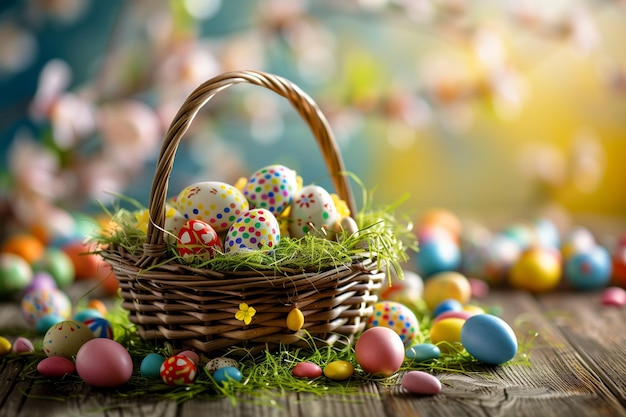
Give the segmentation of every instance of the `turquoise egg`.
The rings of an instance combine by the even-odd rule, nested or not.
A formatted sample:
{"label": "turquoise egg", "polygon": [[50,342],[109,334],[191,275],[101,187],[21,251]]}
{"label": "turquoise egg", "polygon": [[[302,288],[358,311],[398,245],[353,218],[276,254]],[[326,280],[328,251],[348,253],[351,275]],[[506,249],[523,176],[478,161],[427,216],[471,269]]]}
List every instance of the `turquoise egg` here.
{"label": "turquoise egg", "polygon": [[588,250],[575,253],[565,260],[564,269],[565,278],[574,288],[585,291],[597,290],[603,288],[610,282],[612,271],[612,261],[608,250],[601,246],[597,245]]}
{"label": "turquoise egg", "polygon": [[423,344],[418,344],[411,347],[406,350],[405,355],[408,358],[420,362],[439,358],[441,353],[440,349],[436,345],[429,343],[421,343]]}
{"label": "turquoise egg", "polygon": [[228,366],[227,367],[219,368],[213,373],[213,377],[216,382],[221,385],[232,381],[237,382],[241,381],[242,377],[241,373],[238,368]]}
{"label": "turquoise egg", "polygon": [[98,310],[96,309],[89,308],[81,310],[74,314],[73,319],[76,321],[84,323],[86,320],[94,318],[101,318],[103,317],[102,313]]}
{"label": "turquoise egg", "polygon": [[143,358],[140,365],[140,374],[144,377],[160,379],[160,369],[165,360],[163,356],[157,353],[150,353]]}
{"label": "turquoise egg", "polygon": [[512,359],[516,355],[518,347],[517,339],[513,330],[505,321],[500,318],[490,314],[477,314],[467,319],[464,324],[461,330],[461,342],[467,352],[479,361],[486,364],[497,365],[504,363]]}

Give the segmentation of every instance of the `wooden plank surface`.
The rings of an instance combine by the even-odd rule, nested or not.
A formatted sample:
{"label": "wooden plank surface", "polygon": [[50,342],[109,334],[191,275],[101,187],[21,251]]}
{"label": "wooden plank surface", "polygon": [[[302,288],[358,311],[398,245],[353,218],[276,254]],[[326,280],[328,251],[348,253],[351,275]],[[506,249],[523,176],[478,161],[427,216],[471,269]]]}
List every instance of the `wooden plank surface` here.
{"label": "wooden plank surface", "polygon": [[[6,361],[0,367],[0,417],[111,416],[129,417],[142,416],[197,416],[201,415],[281,417],[286,416],[315,417],[332,416],[387,417],[418,416],[548,416],[626,416],[626,310],[600,305],[598,294],[578,293],[555,293],[534,297],[524,292],[491,292],[484,304],[501,306],[503,318],[513,326],[523,346],[533,339],[528,351],[530,364],[480,368],[471,372],[450,372],[437,374],[443,385],[443,391],[437,396],[417,396],[406,393],[397,385],[368,385],[361,388],[359,394],[346,396],[319,396],[295,393],[271,398],[261,404],[257,399],[243,398],[234,405],[227,399],[206,400],[194,399],[178,405],[170,400],[150,398],[122,398],[110,395],[106,391],[80,386],[65,391],[64,402],[51,397],[54,387],[19,378],[24,363],[18,360]],[[0,303],[0,328],[18,325],[21,320],[16,304]]]}

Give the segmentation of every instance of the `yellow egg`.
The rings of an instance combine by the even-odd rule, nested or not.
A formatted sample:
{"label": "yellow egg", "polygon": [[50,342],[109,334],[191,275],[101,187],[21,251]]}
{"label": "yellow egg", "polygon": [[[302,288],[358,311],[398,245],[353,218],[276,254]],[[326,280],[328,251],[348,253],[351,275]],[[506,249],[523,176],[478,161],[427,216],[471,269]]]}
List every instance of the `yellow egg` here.
{"label": "yellow egg", "polygon": [[4,356],[11,352],[12,347],[11,342],[7,339],[3,337],[0,336],[0,357]]}
{"label": "yellow egg", "polygon": [[469,304],[463,307],[464,312],[465,311],[476,314],[483,314],[486,312],[485,311],[482,307],[475,305]]}
{"label": "yellow egg", "polygon": [[442,352],[451,352],[455,350],[462,350],[461,341],[461,330],[466,320],[459,318],[447,318],[436,322],[431,328],[430,333],[431,342],[436,345],[441,342],[446,342],[438,346]]}
{"label": "yellow egg", "polygon": [[298,331],[303,327],[304,321],[304,316],[301,310],[297,308],[293,308],[289,313],[287,317],[286,322],[288,328],[293,331]]}
{"label": "yellow egg", "polygon": [[538,248],[531,248],[524,252],[512,267],[510,273],[510,282],[513,287],[536,293],[540,293],[549,291],[555,288],[560,282],[562,269],[559,256],[549,250]]}
{"label": "yellow egg", "polygon": [[325,367],[323,371],[324,375],[330,379],[335,380],[344,380],[349,378],[353,374],[354,370],[353,365],[348,362],[340,360],[335,361],[331,362]]}
{"label": "yellow egg", "polygon": [[443,301],[447,299],[454,299],[458,301],[463,305],[467,304],[471,297],[471,287],[468,279],[460,273],[451,271],[447,271],[433,275],[425,281],[423,294],[423,298],[426,303],[428,308],[432,311]]}

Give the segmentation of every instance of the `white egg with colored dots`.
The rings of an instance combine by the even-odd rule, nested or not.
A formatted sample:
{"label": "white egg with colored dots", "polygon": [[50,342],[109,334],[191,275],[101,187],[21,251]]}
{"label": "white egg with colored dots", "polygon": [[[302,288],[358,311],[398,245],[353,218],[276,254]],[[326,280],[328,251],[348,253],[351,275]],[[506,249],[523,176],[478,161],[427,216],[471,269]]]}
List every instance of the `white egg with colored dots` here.
{"label": "white egg with colored dots", "polygon": [[261,168],[251,175],[243,192],[252,208],[262,208],[268,210],[277,216],[281,214],[291,203],[297,187],[297,179],[296,172],[282,165],[275,164]]}
{"label": "white egg with colored dots", "polygon": [[290,227],[290,233],[293,238],[300,238],[310,233],[324,235],[323,231],[332,229],[338,219],[338,215],[334,201],[329,193],[322,187],[315,185],[309,185],[302,188],[295,193],[291,207],[290,216],[291,220]]}
{"label": "white egg with colored dots", "polygon": [[419,322],[416,316],[411,309],[401,303],[390,301],[382,301],[375,304],[373,314],[369,317],[366,328],[376,327],[380,326],[389,328],[393,330],[398,334],[405,345],[409,345],[414,339],[416,334],[419,330]]}
{"label": "white egg with colored dots", "polygon": [[196,219],[206,222],[218,232],[226,231],[235,221],[241,214],[248,210],[249,204],[247,200],[241,191],[233,186],[219,181],[207,181],[196,183],[188,186],[179,193],[176,199],[176,209],[188,220]]}
{"label": "white egg with colored dots", "polygon": [[268,251],[273,250],[278,246],[280,239],[280,230],[278,222],[274,215],[270,211],[263,209],[253,209],[243,213],[240,217],[238,217],[229,229],[224,244],[224,249],[226,253],[233,253],[251,250],[257,250]]}

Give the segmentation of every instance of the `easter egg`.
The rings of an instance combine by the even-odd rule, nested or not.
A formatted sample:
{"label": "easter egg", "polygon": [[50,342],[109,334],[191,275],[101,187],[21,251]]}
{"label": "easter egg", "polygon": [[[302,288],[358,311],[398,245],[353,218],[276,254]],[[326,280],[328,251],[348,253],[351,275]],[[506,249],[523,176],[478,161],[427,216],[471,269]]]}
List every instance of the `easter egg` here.
{"label": "easter egg", "polygon": [[458,238],[462,232],[462,224],[459,218],[452,211],[441,208],[432,208],[421,214],[417,222],[420,227],[427,225],[434,225],[445,230],[454,238]]}
{"label": "easter egg", "polygon": [[509,279],[512,286],[516,288],[525,290],[536,293],[546,292],[556,288],[560,281],[561,277],[562,269],[560,260],[553,250],[536,247],[532,247],[521,254],[520,257],[511,269]]}
{"label": "easter egg", "polygon": [[181,227],[176,244],[179,255],[189,262],[207,260],[213,258],[217,252],[223,252],[222,243],[216,231],[206,222],[199,220],[190,220]]}
{"label": "easter egg", "polygon": [[253,209],[243,213],[240,217],[238,217],[229,229],[225,241],[224,245],[226,253],[232,253],[249,250],[272,250],[276,248],[280,240],[280,229],[277,221],[274,215],[266,209]]}
{"label": "easter egg", "polygon": [[450,310],[451,311],[446,311],[441,313],[434,317],[433,324],[444,319],[449,318],[457,318],[465,320],[470,317],[477,313],[475,313],[471,311],[462,310],[458,311]]}
{"label": "easter egg", "polygon": [[88,308],[80,310],[73,315],[72,319],[79,322],[83,322],[83,323],[87,320],[93,318],[101,318],[103,317],[102,313],[99,310]]}
{"label": "easter egg", "polygon": [[94,387],[109,388],[117,387],[124,384],[129,381],[133,371],[133,362],[131,357],[127,350],[119,343],[111,339],[101,338],[97,338],[84,343],[75,356],[76,370],[81,379],[89,385]]}
{"label": "easter egg", "polygon": [[34,353],[35,349],[32,342],[28,339],[20,336],[16,338],[13,344],[13,352],[19,355],[26,355]]}
{"label": "easter egg", "polygon": [[561,254],[564,260],[575,253],[584,252],[592,248],[596,245],[596,241],[592,232],[588,229],[584,227],[576,227],[569,231],[563,240],[561,247]]}
{"label": "easter egg", "polygon": [[74,282],[75,274],[74,265],[70,257],[63,251],[57,248],[47,248],[43,254],[33,265],[33,269],[35,272],[42,271],[48,272],[54,279],[58,287],[63,288],[69,286]]}
{"label": "easter egg", "polygon": [[247,198],[251,208],[262,208],[268,210],[277,216],[281,214],[291,203],[297,187],[297,181],[296,172],[282,165],[271,165],[260,169],[251,175],[243,191],[244,196]]}
{"label": "easter egg", "polygon": [[113,329],[111,323],[107,319],[100,317],[93,317],[85,320],[84,323],[92,332],[96,338],[106,338],[113,339]]}
{"label": "easter egg", "polygon": [[432,312],[438,304],[447,299],[454,299],[458,301],[462,304],[466,304],[470,300],[471,294],[471,287],[468,279],[463,274],[452,271],[439,273],[425,280],[423,296],[425,303]]}
{"label": "easter egg", "polygon": [[165,383],[172,386],[187,385],[193,383],[197,376],[197,368],[194,362],[188,357],[180,355],[175,355],[166,359],[161,366],[160,371],[160,376]]}
{"label": "easter egg", "polygon": [[38,319],[35,326],[36,331],[40,334],[45,334],[50,328],[52,326],[57,323],[58,323],[63,321],[67,319],[56,314],[48,314]]}
{"label": "easter egg", "polygon": [[168,232],[164,234],[164,242],[171,244],[175,244],[179,235],[180,230],[183,226],[187,220],[184,215],[177,210],[168,203],[166,206],[166,216],[164,225],[164,229]]}
{"label": "easter egg", "polygon": [[4,337],[0,336],[0,357],[4,356],[8,354],[12,351],[12,345],[10,341]]}
{"label": "easter egg", "polygon": [[179,351],[178,355],[186,356],[187,357],[191,360],[197,365],[200,360],[200,356],[195,352],[191,350],[185,350],[180,352]]}
{"label": "easter egg", "polygon": [[160,378],[160,369],[165,359],[163,356],[157,353],[150,353],[143,358],[140,364],[140,372],[141,376],[151,378]]}
{"label": "easter egg", "polygon": [[81,241],[73,240],[61,246],[61,250],[68,256],[74,266],[75,278],[76,281],[82,281],[96,278],[98,275],[98,269],[101,261],[101,257],[93,252],[94,248],[91,246]]}
{"label": "easter egg", "polygon": [[33,264],[42,257],[45,251],[45,246],[42,241],[32,235],[20,233],[10,236],[3,241],[2,245],[0,245],[0,252],[5,253],[11,253],[19,256],[25,260],[31,265]]}
{"label": "easter egg", "polygon": [[300,362],[294,366],[292,372],[295,377],[300,378],[312,378],[310,379],[316,378],[322,375],[323,371],[322,371],[321,367],[314,363],[310,362]]}
{"label": "easter egg", "polygon": [[44,353],[48,356],[62,356],[67,358],[71,358],[76,355],[81,347],[87,342],[94,339],[94,335],[88,327],[84,323],[80,323],[72,320],[67,320],[55,324],[45,333],[43,340],[43,347]]}
{"label": "easter egg", "polygon": [[626,305],[626,290],[620,287],[609,287],[604,290],[600,295],[600,300],[603,305],[610,306],[621,307]]}
{"label": "easter egg", "polygon": [[201,220],[211,225],[216,232],[226,231],[235,221],[240,216],[249,209],[249,204],[243,193],[233,186],[222,182],[214,181],[206,181],[193,184],[183,189],[178,195],[176,199],[176,207],[181,214],[188,220],[196,219]]}
{"label": "easter egg", "polygon": [[0,299],[9,299],[18,295],[19,293],[30,285],[33,279],[33,271],[28,263],[25,259],[18,255],[10,253],[0,253]]}
{"label": "easter egg", "polygon": [[433,311],[433,315],[435,318],[443,313],[453,311],[459,311],[463,310],[463,306],[458,300],[454,299],[447,299],[442,301],[437,305]]}
{"label": "easter egg", "polygon": [[612,265],[611,258],[608,251],[604,247],[597,245],[590,249],[585,251],[573,254],[564,261],[564,276],[567,282],[573,287],[580,290],[594,290],[603,288],[610,282],[612,270]]}
{"label": "easter egg", "polygon": [[69,297],[62,291],[56,288],[41,288],[43,289],[33,290],[28,292],[23,296],[20,304],[22,316],[31,327],[34,327],[40,318],[52,314],[66,319],[70,317],[71,311],[71,303]]}
{"label": "easter egg", "polygon": [[392,275],[391,285],[385,287],[378,297],[382,300],[394,301],[408,306],[412,305],[421,300],[424,284],[422,278],[416,273],[412,271],[406,270],[403,273],[403,279],[399,279],[396,275]]}
{"label": "easter egg", "polygon": [[216,370],[213,374],[213,378],[218,384],[222,385],[228,382],[240,382],[242,378],[242,375],[238,368],[232,367],[226,366],[228,367],[223,367]]}
{"label": "easter egg", "polygon": [[454,352],[462,349],[461,342],[461,331],[466,320],[459,318],[447,318],[436,322],[432,326],[430,330],[430,338],[432,343],[437,345],[442,352]]}
{"label": "easter egg", "polygon": [[31,283],[24,289],[24,294],[32,290],[44,288],[58,288],[55,280],[49,273],[44,271],[41,271],[34,274]]}
{"label": "easter egg", "polygon": [[356,342],[355,349],[356,360],[365,371],[375,375],[389,376],[398,371],[404,359],[405,347],[399,335],[392,329],[385,327],[373,327],[364,331]]}
{"label": "easter egg", "polygon": [[325,366],[323,370],[323,374],[329,379],[338,381],[347,379],[351,377],[354,372],[354,368],[352,364],[346,361],[340,360],[336,360],[329,363]]}
{"label": "easter egg", "polygon": [[446,271],[454,271],[460,266],[461,258],[460,250],[458,244],[446,235],[442,235],[435,238],[420,242],[420,247],[418,252],[413,255],[413,259],[418,271],[426,278],[438,273]]}
{"label": "easter egg", "polygon": [[47,357],[43,359],[38,363],[37,368],[38,373],[47,378],[61,378],[67,375],[71,375],[76,372],[76,368],[74,362],[67,358],[59,356],[54,356],[52,357]]}
{"label": "easter egg", "polygon": [[216,370],[225,367],[231,367],[238,368],[238,363],[235,359],[224,357],[218,357],[210,360],[205,366],[205,368],[209,374],[213,374]]}
{"label": "easter egg", "polygon": [[477,314],[467,319],[463,325],[461,332],[461,341],[467,352],[482,363],[496,365],[504,363],[512,359],[517,352],[518,345],[516,336],[510,326],[502,319],[493,315],[487,314]]}
{"label": "easter egg", "polygon": [[431,343],[423,343],[412,346],[406,350],[405,355],[407,358],[412,359],[419,362],[435,359],[440,357],[441,351],[437,346]]}
{"label": "easter egg", "polygon": [[421,371],[408,371],[403,377],[401,381],[401,386],[410,393],[424,395],[436,395],[442,390],[442,383],[434,376],[428,373]]}
{"label": "easter egg", "polygon": [[103,317],[107,314],[108,310],[105,304],[105,303],[98,299],[91,299],[87,304],[87,309],[95,310],[99,311],[102,317]]}
{"label": "easter egg", "polygon": [[396,332],[406,346],[412,342],[419,328],[419,322],[413,311],[401,303],[390,301],[381,301],[374,305],[372,314],[369,318],[366,327],[369,328],[380,326],[389,328]]}
{"label": "easter egg", "polygon": [[301,310],[297,308],[293,308],[289,313],[286,320],[287,327],[292,331],[298,331],[303,327],[304,323],[304,316]]}
{"label": "easter egg", "polygon": [[[292,237],[299,238],[304,236],[309,233],[314,233],[323,229],[328,230],[332,229],[338,218],[337,212],[334,201],[328,192],[322,187],[315,185],[309,185],[302,188],[295,193],[292,204],[290,214],[291,221],[290,226],[290,233]],[[324,236],[323,231],[320,236]]]}

